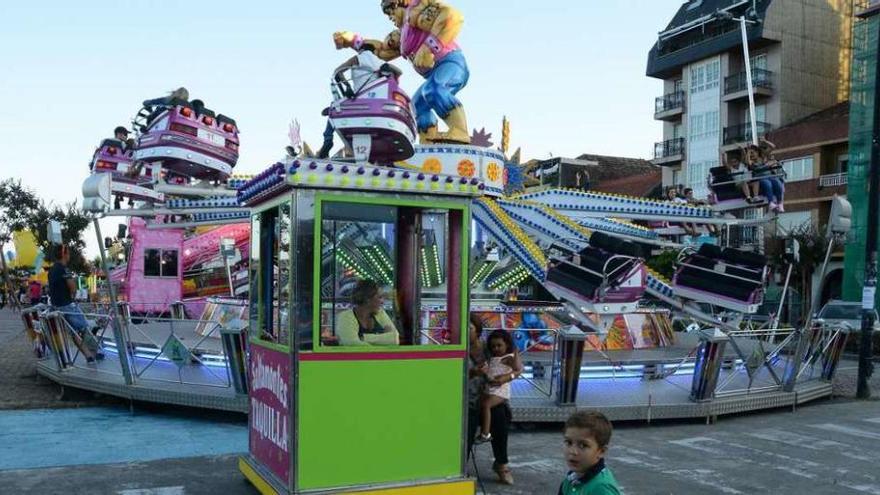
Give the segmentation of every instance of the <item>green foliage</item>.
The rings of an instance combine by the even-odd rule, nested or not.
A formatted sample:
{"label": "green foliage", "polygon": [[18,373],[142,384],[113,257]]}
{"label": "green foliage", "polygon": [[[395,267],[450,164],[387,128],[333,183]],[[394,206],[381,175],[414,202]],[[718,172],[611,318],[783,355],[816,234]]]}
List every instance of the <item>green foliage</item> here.
{"label": "green foliage", "polygon": [[782,235],[777,233],[767,239],[766,252],[771,265],[775,271],[784,275],[789,264],[785,257],[785,240],[793,238],[799,242],[799,261],[793,264],[792,279],[792,286],[798,290],[803,296],[802,317],[806,317],[811,310],[812,278],[813,274],[822,267],[830,238],[815,223],[808,222],[793,228],[789,232]]}
{"label": "green foliage", "polygon": [[60,221],[62,230],[62,237],[70,252],[70,262],[67,267],[72,271],[79,273],[87,273],[90,269],[89,262],[84,258],[85,241],[81,238],[91,222],[91,218],[76,206],[76,201],[62,206],[52,204],[48,205],[43,204],[29,217],[27,227],[33,232],[39,246],[46,255],[46,261],[54,261],[54,257],[48,237],[48,225],[51,220]]}
{"label": "green foliage", "polygon": [[28,220],[40,206],[41,202],[34,192],[22,185],[20,180],[15,180],[10,178],[0,182],[0,243],[5,243],[10,241],[12,237],[12,232],[26,228],[28,224]]}
{"label": "green foliage", "polygon": [[671,279],[674,274],[675,268],[674,264],[679,253],[675,250],[666,250],[660,254],[651,258],[646,261],[647,266],[654,271],[666,278]]}
{"label": "green foliage", "polygon": [[83,255],[85,243],[82,239],[83,234],[90,224],[91,218],[76,206],[75,202],[60,206],[53,203],[46,204],[33,191],[22,185],[20,180],[6,179],[0,183],[0,244],[11,241],[13,231],[27,229],[33,233],[39,247],[44,251],[47,262],[53,260],[48,237],[47,227],[50,220],[60,221],[62,228],[62,237],[70,250],[71,256],[69,267],[72,271],[84,273],[89,271],[89,266]]}

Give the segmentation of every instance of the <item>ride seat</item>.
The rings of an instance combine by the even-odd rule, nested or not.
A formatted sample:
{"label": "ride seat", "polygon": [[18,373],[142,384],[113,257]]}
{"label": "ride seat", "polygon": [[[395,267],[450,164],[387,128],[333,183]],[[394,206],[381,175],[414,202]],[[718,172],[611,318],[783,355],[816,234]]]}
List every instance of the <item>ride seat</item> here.
{"label": "ride seat", "polygon": [[112,146],[119,148],[121,151],[124,147],[124,143],[116,139],[112,138],[107,138],[102,141],[100,145],[101,148],[105,147]]}
{"label": "ride seat", "polygon": [[233,119],[222,114],[217,114],[216,119],[219,123],[223,124],[228,123],[233,125],[234,126],[236,125],[236,121]]}
{"label": "ride seat", "polygon": [[676,275],[675,283],[687,287],[744,301],[748,301],[755,290],[760,289],[764,282],[764,269],[767,259],[760,255],[728,248],[724,250],[715,245],[703,244],[698,251],[685,259],[684,264],[689,266],[681,266]]}
{"label": "ride seat", "polygon": [[753,268],[764,268],[767,264],[767,260],[766,256],[757,253],[729,248],[725,248],[722,253],[722,258],[732,264],[743,265]]}
{"label": "ride seat", "polygon": [[711,180],[710,181],[710,186],[716,197],[717,201],[723,201],[737,199],[741,199],[743,196],[741,191],[736,187],[734,175],[731,174],[725,166],[715,167],[710,169]]}
{"label": "ride seat", "polygon": [[587,271],[569,262],[563,261],[558,261],[547,273],[546,280],[590,298],[595,297],[596,292],[602,283],[602,277],[596,274]]}
{"label": "ride seat", "polygon": [[213,118],[216,118],[216,115],[214,111],[207,108],[204,105],[200,100],[196,100],[192,102],[192,107],[196,113],[200,116],[205,116]]}
{"label": "ride seat", "polygon": [[384,76],[393,76],[398,79],[403,73],[403,71],[394,65],[390,63],[383,63],[379,70],[379,73]]}

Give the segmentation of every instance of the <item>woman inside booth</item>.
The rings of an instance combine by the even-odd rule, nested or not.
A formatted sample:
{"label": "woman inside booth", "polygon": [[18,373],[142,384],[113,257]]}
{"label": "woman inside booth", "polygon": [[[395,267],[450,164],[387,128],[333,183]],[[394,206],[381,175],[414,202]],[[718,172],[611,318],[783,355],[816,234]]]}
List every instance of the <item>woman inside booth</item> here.
{"label": "woman inside booth", "polygon": [[399,334],[393,322],[383,308],[384,299],[379,285],[371,280],[359,280],[351,295],[353,307],[340,313],[336,318],[335,333],[340,346],[393,346],[399,344]]}

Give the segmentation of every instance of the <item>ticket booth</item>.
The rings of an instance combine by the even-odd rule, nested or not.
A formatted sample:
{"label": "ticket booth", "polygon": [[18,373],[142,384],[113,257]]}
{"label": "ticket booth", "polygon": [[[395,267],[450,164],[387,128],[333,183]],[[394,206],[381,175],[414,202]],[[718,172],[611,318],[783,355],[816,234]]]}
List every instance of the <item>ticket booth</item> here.
{"label": "ticket booth", "polygon": [[[474,482],[465,478],[466,364],[468,290],[467,273],[471,198],[482,191],[475,182],[395,174],[391,169],[370,167],[350,180],[322,164],[318,167],[290,167],[257,177],[241,191],[241,198],[253,208],[250,260],[249,413],[249,452],[239,463],[241,471],[263,494],[333,493],[474,494]],[[432,274],[441,273],[447,296],[448,318],[444,328],[421,328],[420,293],[430,265]],[[375,328],[365,327],[353,314],[363,315],[368,304],[376,311]],[[378,288],[364,297],[357,287]]]}

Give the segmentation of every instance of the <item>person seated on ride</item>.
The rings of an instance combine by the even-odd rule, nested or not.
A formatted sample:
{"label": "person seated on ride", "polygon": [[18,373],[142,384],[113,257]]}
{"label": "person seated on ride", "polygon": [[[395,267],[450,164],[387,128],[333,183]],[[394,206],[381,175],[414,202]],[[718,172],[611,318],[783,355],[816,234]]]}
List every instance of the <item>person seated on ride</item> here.
{"label": "person seated on ride", "polygon": [[752,184],[752,192],[753,196],[761,194],[767,198],[769,205],[771,211],[785,212],[782,206],[784,191],[784,187],[781,181],[775,175],[775,171],[778,167],[778,163],[768,162],[760,147],[751,143],[746,149],[746,161],[751,170],[752,177],[758,180]]}
{"label": "person seated on ride", "polygon": [[189,98],[189,91],[184,87],[180,87],[170,92],[167,96],[150,99],[143,101],[143,110],[147,111],[146,124],[148,127],[158,115],[166,109],[180,103],[188,102]]}
{"label": "person seated on ride", "polygon": [[123,126],[117,126],[114,130],[114,138],[119,141],[123,143],[127,142],[129,131]]}
{"label": "person seated on ride", "polygon": [[[355,98],[360,91],[369,83],[378,79],[383,71],[388,71],[399,77],[401,73],[374,54],[374,46],[365,43],[358,53],[339,66],[334,71],[334,79],[339,84],[343,96],[347,98]],[[318,153],[318,158],[327,159],[333,146],[333,141],[335,130],[328,118],[323,135],[323,143]],[[353,76],[351,84],[345,79],[344,72],[351,67]],[[329,107],[321,113],[325,116],[329,116]]]}
{"label": "person seated on ride", "polygon": [[[702,206],[706,204],[706,200],[700,200],[694,197],[693,190],[692,188],[684,188],[684,198],[687,204],[695,206]],[[711,224],[705,224],[706,228],[711,236],[718,236],[718,231],[715,225]],[[694,225],[694,229],[696,232],[696,225]]]}
{"label": "person seated on ride", "polygon": [[335,328],[335,333],[340,346],[367,346],[371,345],[384,346],[399,345],[399,334],[393,322],[383,308],[384,299],[379,285],[371,280],[359,280],[353,290],[351,297],[353,307],[340,313],[337,317]]}
{"label": "person seated on ride", "polygon": [[189,95],[188,90],[184,87],[180,87],[170,92],[167,96],[146,100],[142,103],[143,107],[151,111],[153,107],[167,107],[172,105],[176,102],[181,101],[185,102],[189,100]]}
{"label": "person seated on ride", "polygon": [[749,170],[742,160],[742,152],[735,150],[723,162],[734,183],[736,189],[741,190],[747,202],[751,203],[760,201],[757,197],[753,196],[749,187],[749,180],[751,177]]}
{"label": "person seated on ride", "polygon": [[[687,204],[687,200],[678,193],[678,189],[676,186],[672,186],[667,189],[667,200],[673,203],[678,204]],[[687,222],[679,224],[684,229],[686,235],[693,237],[697,235],[696,224],[686,223]]]}

